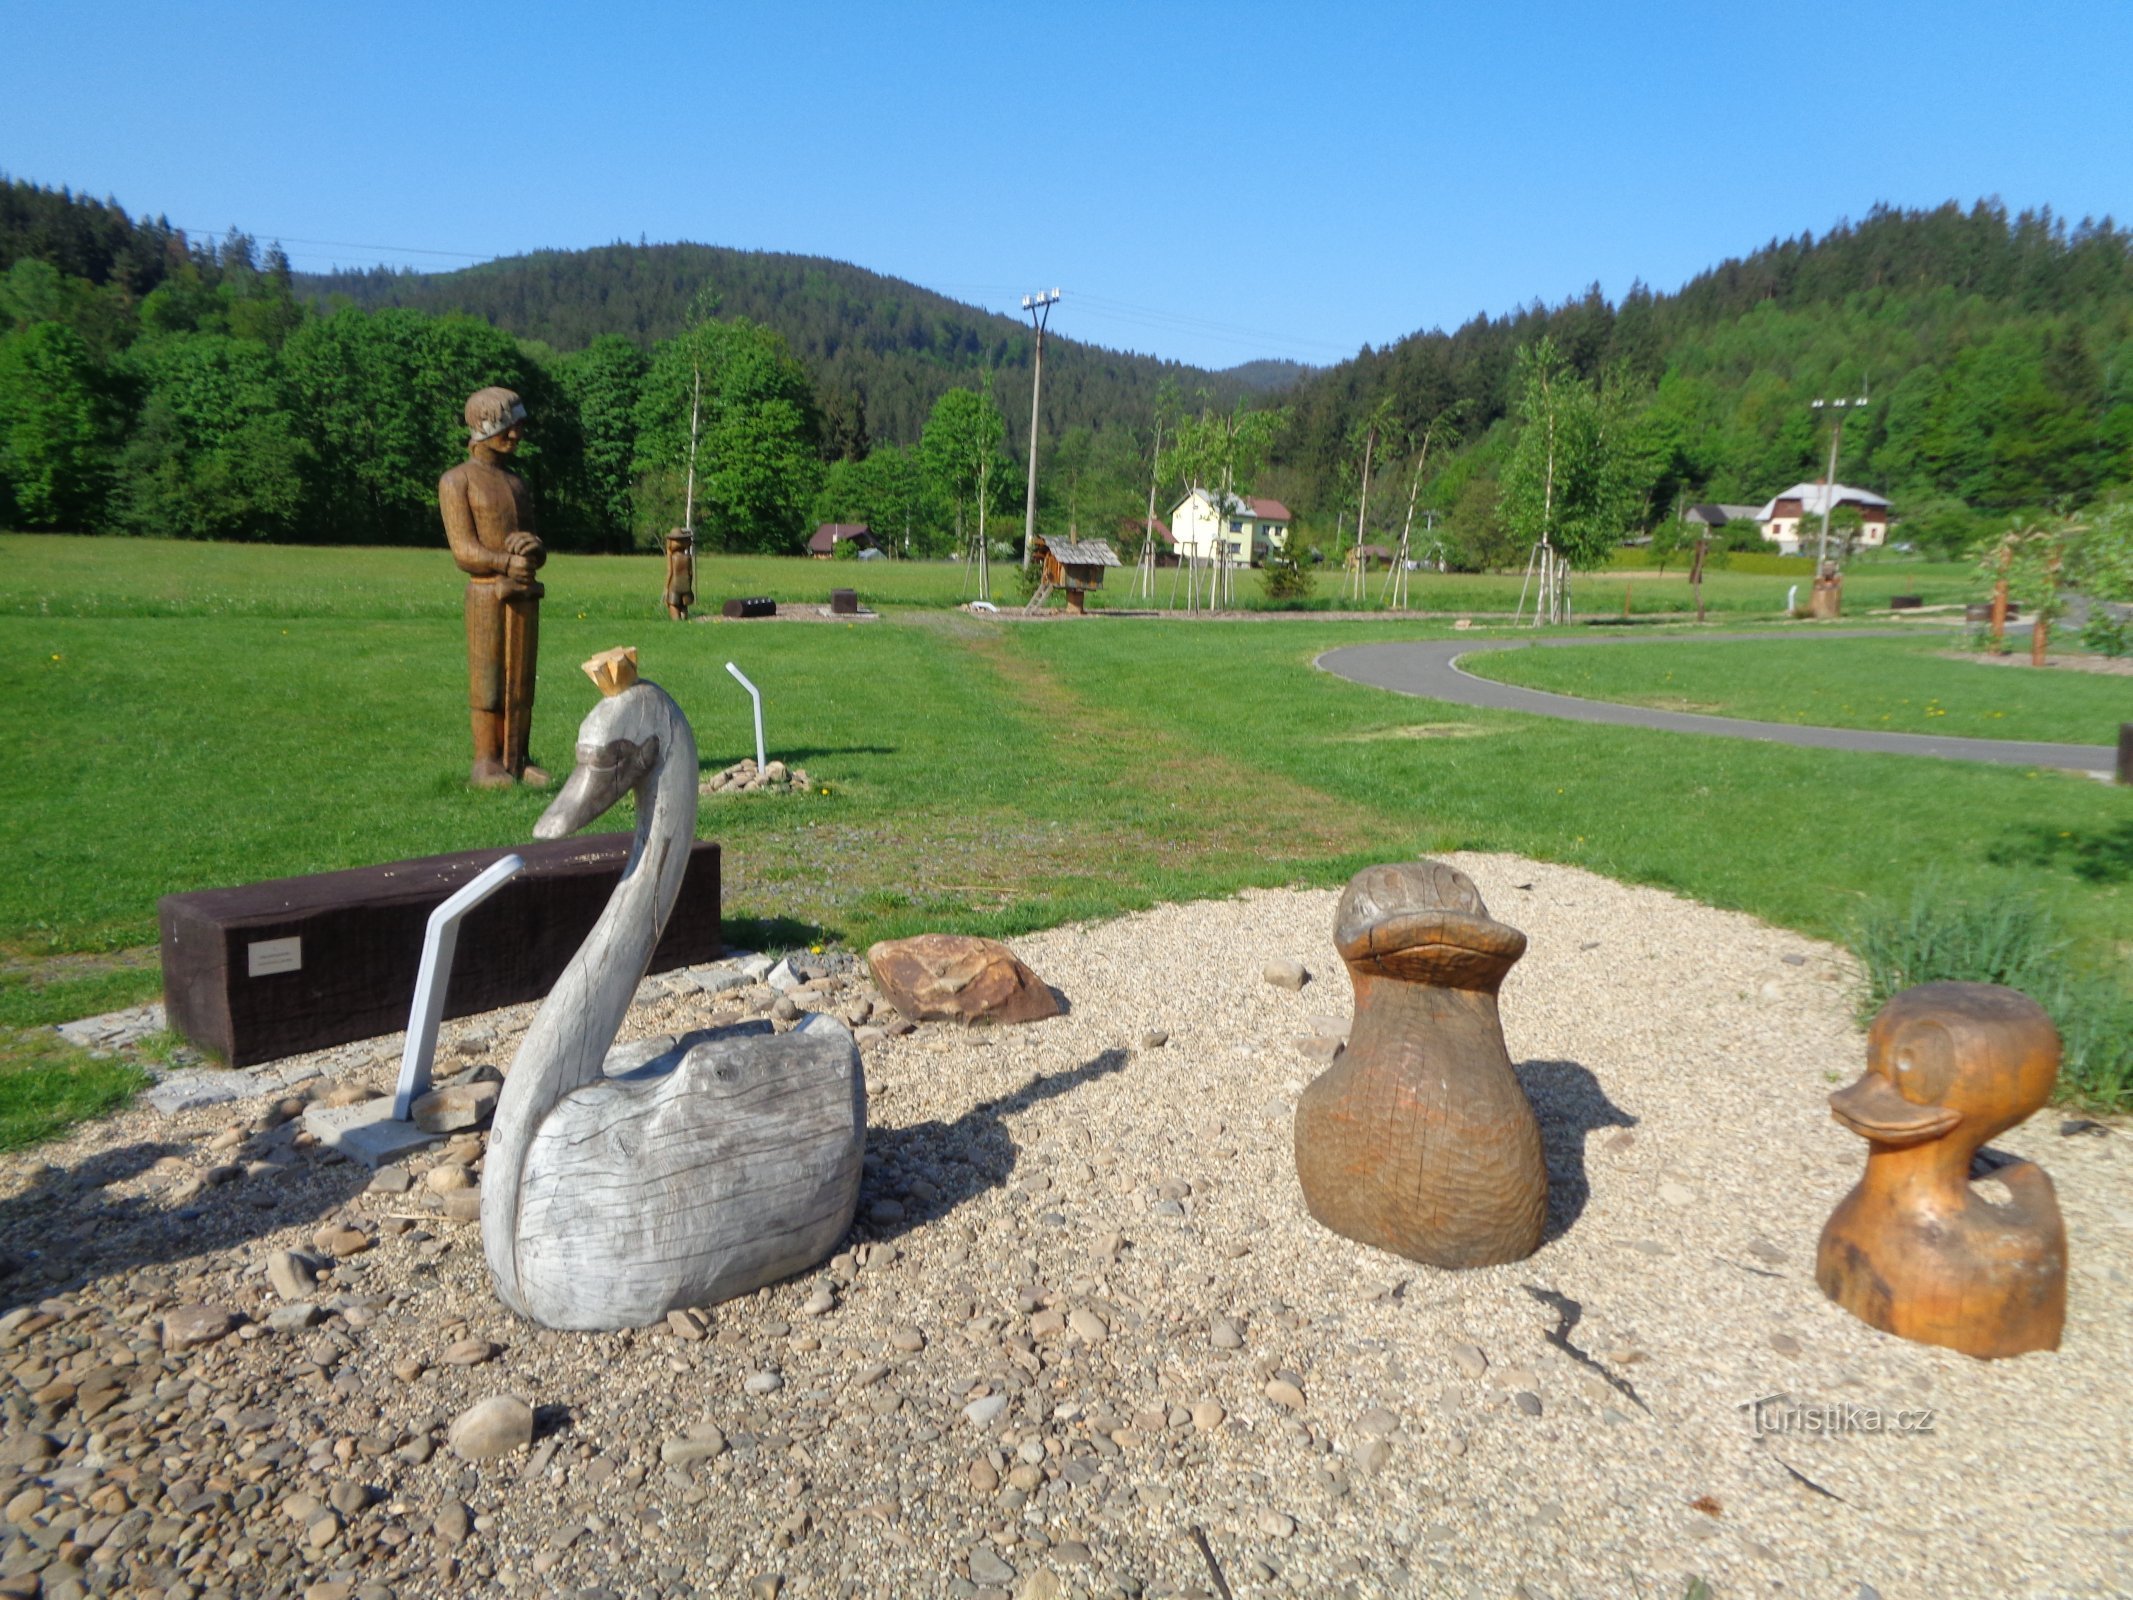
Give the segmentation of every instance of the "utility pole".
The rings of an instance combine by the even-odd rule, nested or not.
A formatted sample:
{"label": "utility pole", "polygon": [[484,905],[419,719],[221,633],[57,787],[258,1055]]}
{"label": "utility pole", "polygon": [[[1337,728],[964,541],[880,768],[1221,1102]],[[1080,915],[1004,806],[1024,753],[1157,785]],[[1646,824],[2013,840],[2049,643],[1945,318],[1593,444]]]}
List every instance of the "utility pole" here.
{"label": "utility pole", "polygon": [[1816,572],[1818,578],[1826,561],[1831,512],[1833,508],[1837,479],[1836,474],[1846,407],[1863,409],[1868,403],[1868,397],[1863,395],[1855,398],[1816,399],[1811,402],[1812,409],[1830,408],[1833,412],[1834,419],[1821,520]]}
{"label": "utility pole", "polygon": [[1021,306],[1030,316],[1036,336],[1029,449],[1025,536],[1023,563],[1025,568],[1030,564],[1033,552],[1036,516],[1037,449],[1043,349],[1049,308],[1061,298],[1061,292],[1057,287],[1022,297]]}

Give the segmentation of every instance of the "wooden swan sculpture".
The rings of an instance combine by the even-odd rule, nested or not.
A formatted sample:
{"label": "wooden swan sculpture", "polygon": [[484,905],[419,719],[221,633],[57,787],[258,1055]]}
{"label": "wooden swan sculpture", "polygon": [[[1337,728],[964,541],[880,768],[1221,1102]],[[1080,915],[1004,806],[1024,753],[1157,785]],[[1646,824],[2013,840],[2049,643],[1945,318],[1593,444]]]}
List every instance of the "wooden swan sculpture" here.
{"label": "wooden swan sculpture", "polygon": [[1997,1203],[1973,1185],[1973,1158],[1981,1146],[2043,1106],[2052,1093],[2061,1059],[2061,1041],[2047,1013],[2024,993],[1997,985],[1943,982],[1916,986],[1892,997],[1870,1025],[1867,1072],[1829,1100],[1836,1121],[1869,1143],[1865,1174],[1833,1212],[1818,1243],[1817,1282],[1830,1298],[1870,1325],[1909,1339],[1992,1359],[2058,1347],[2066,1310],[2067,1239],[2053,1184],[2039,1167],[2022,1160],[1980,1174],[2003,1185],[2008,1199]]}
{"label": "wooden swan sculpture", "polygon": [[500,1093],[484,1167],[481,1219],[484,1249],[499,1297],[517,1312],[554,1329],[607,1329],[651,1325],[672,1310],[728,1299],[805,1268],[829,1254],[849,1228],[857,1205],[865,1127],[864,1085],[854,1039],[839,1021],[819,1014],[788,1034],[714,1039],[647,1061],[643,1047],[608,1054],[679,892],[695,829],[698,771],[695,739],[677,704],[654,683],[636,680],[634,651],[612,650],[585,665],[604,695],[580,727],[575,770],[534,829],[539,838],[561,838],[601,816],[628,790],[636,793],[636,833],[619,885],[537,1014]]}
{"label": "wooden swan sculpture", "polygon": [[1354,981],[1355,1011],[1347,1051],[1300,1096],[1295,1122],[1295,1160],[1308,1209],[1320,1223],[1345,1236],[1441,1268],[1477,1267],[1523,1259],[1540,1246],[1546,1217],[1548,1177],[1537,1119],[1509,1061],[1499,1018],[1497,988],[1526,948],[1525,935],[1491,919],[1471,879],[1443,863],[1421,861],[1367,868],[1351,880],[1336,909],[1335,945]]}

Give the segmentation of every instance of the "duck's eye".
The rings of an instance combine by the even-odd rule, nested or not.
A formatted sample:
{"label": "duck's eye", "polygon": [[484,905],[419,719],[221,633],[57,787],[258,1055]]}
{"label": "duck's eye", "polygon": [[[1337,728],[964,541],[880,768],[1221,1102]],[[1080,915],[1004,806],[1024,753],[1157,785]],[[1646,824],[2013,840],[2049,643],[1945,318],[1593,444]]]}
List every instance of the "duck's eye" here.
{"label": "duck's eye", "polygon": [[1913,1104],[1939,1104],[1948,1091],[1953,1075],[1952,1051],[1944,1030],[1934,1026],[1906,1040],[1894,1053],[1892,1079],[1899,1092]]}

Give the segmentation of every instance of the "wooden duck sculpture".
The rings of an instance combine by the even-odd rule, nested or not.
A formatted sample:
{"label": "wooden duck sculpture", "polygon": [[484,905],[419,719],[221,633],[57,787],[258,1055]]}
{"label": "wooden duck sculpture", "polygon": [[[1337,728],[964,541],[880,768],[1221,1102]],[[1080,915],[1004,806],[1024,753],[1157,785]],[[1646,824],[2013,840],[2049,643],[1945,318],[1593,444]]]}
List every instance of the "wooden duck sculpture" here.
{"label": "wooden duck sculpture", "polygon": [[1829,1099],[1835,1120],[1870,1143],[1865,1175],[1837,1207],[1821,1233],[1816,1280],[1828,1296],[1863,1321],[1899,1336],[1991,1359],[2058,1347],[2065,1315],[2067,1244],[2053,1184],[2032,1162],[2002,1164],[1982,1174],[2005,1185],[2011,1201],[1997,1205],[1971,1187],[1972,1158],[1980,1147],[2045,1104],[2054,1086],[2062,1052],[2058,1035],[2043,1008],[2016,990],[1986,984],[1934,983],[1908,989],[1888,1001],[1870,1027],[1866,1073]]}
{"label": "wooden duck sculpture", "polygon": [[1354,981],[1355,1011],[1347,1050],[1300,1097],[1295,1122],[1296,1165],[1308,1208],[1317,1221],[1344,1236],[1432,1265],[1462,1269],[1523,1259],[1539,1247],[1546,1218],[1548,1179],[1537,1120],[1508,1059],[1498,1012],[1498,986],[1526,949],[1525,935],[1491,919],[1471,879],[1440,862],[1371,866],[1351,880],[1336,909],[1335,944]]}
{"label": "wooden duck sculpture", "polygon": [[618,1052],[612,1076],[607,1056],[680,889],[695,829],[698,765],[694,737],[678,706],[657,684],[636,681],[635,651],[614,650],[585,664],[604,695],[580,727],[575,769],[534,830],[543,839],[569,835],[634,790],[637,818],[632,848],[611,900],[536,1015],[500,1094],[483,1169],[483,1246],[499,1297],[516,1311],[550,1328],[603,1329],[650,1325],[677,1308],[712,1304],[803,1269],[831,1253],[856,1211],[865,1123],[864,1087],[856,1047],[842,1023],[820,1015],[787,1034],[714,1039],[646,1063],[643,1048]]}

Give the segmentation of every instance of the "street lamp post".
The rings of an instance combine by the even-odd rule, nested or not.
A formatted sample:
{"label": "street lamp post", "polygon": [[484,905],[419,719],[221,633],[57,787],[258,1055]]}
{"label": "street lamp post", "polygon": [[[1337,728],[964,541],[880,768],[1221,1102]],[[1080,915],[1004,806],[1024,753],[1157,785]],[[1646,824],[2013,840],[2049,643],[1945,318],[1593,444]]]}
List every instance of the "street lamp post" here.
{"label": "street lamp post", "polygon": [[1027,567],[1032,559],[1036,515],[1037,447],[1043,349],[1049,308],[1061,298],[1061,292],[1057,287],[1021,297],[1021,307],[1029,314],[1036,334],[1026,500],[1025,541],[1022,564]]}
{"label": "street lamp post", "polygon": [[1816,399],[1811,402],[1812,408],[1819,410],[1826,407],[1832,410],[1834,419],[1821,519],[1816,572],[1818,578],[1826,561],[1830,521],[1837,483],[1837,469],[1843,424],[1846,408],[1864,408],[1868,403],[1868,397],[1863,395],[1855,398]]}

